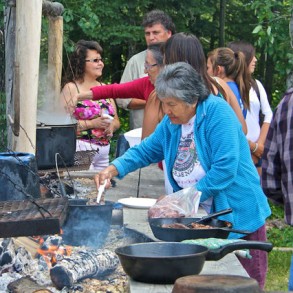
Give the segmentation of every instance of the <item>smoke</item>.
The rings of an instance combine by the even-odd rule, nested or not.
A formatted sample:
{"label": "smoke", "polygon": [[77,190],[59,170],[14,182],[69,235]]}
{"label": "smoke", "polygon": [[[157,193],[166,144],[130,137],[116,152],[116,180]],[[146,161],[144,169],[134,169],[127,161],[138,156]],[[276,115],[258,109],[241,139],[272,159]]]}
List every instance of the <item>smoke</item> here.
{"label": "smoke", "polygon": [[58,81],[58,85],[54,84],[54,74],[53,70],[49,71],[47,64],[41,63],[40,62],[39,79],[38,97],[37,110],[37,124],[56,125],[62,125],[75,124],[76,122],[75,118],[67,112],[61,102],[60,95],[60,86],[62,80]]}

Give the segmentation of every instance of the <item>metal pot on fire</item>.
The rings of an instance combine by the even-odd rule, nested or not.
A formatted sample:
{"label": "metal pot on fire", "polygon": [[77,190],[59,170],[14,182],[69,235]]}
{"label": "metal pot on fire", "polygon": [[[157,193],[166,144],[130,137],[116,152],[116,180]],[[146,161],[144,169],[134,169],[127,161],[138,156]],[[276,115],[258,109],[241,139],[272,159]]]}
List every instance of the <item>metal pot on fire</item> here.
{"label": "metal pot on fire", "polygon": [[63,227],[63,233],[62,237],[64,242],[69,245],[78,246],[85,246],[97,248],[103,245],[108,234],[110,230],[112,219],[112,213],[114,202],[107,201],[103,204],[95,205],[88,205],[88,199],[70,199],[69,204],[68,215],[65,223]]}

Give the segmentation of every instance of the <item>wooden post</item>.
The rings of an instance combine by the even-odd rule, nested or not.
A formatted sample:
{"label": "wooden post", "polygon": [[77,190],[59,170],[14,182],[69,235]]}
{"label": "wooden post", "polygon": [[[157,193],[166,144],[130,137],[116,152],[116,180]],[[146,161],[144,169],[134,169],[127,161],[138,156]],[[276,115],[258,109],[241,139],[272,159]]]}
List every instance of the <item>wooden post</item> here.
{"label": "wooden post", "polygon": [[13,132],[17,133],[14,135],[18,135],[19,131],[19,124],[17,124],[17,118],[19,118],[19,112],[17,113],[15,112],[15,108],[13,96],[13,91],[14,87],[13,83],[15,74],[14,68],[18,68],[15,63],[15,37],[16,15],[16,0],[14,0],[6,3],[4,18],[5,28],[5,85],[6,103],[7,125],[7,136],[8,148],[13,150],[12,140]]}
{"label": "wooden post", "polygon": [[20,122],[20,127],[19,136],[12,136],[14,151],[22,152],[35,153],[36,129],[36,117],[38,88],[39,66],[40,47],[42,8],[42,1],[38,0],[16,0],[16,37],[15,60],[15,64],[19,65],[19,81],[15,84],[19,84],[19,89],[15,89],[15,93],[19,93]]}
{"label": "wooden post", "polygon": [[48,19],[49,23],[48,38],[48,89],[50,89],[50,94],[52,99],[51,102],[55,107],[59,107],[55,110],[59,110],[60,104],[59,99],[61,88],[62,61],[63,34],[63,17],[61,16],[53,17],[49,16]]}

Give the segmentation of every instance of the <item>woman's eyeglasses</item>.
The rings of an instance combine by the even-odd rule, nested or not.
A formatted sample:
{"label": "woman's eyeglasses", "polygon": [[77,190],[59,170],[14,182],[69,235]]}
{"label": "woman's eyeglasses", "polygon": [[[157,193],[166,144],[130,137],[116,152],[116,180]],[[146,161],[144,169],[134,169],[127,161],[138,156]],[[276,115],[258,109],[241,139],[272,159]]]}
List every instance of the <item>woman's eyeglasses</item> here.
{"label": "woman's eyeglasses", "polygon": [[101,58],[98,58],[94,59],[87,59],[84,61],[88,62],[95,63],[103,62],[103,59]]}
{"label": "woman's eyeglasses", "polygon": [[147,69],[147,71],[153,67],[159,65],[157,63],[153,64],[150,64],[144,63],[144,67],[146,71]]}

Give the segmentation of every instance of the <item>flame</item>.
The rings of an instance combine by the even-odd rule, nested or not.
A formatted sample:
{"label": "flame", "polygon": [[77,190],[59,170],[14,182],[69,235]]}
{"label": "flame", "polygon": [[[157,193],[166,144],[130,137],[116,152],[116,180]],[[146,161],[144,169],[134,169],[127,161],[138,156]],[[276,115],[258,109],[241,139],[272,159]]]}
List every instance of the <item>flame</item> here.
{"label": "flame", "polygon": [[60,260],[65,256],[70,256],[72,252],[72,246],[64,245],[62,243],[62,239],[60,236],[56,235],[54,236],[50,236],[46,239],[39,237],[36,242],[40,243],[40,246],[37,250],[37,256],[39,257],[43,257],[49,268],[53,266]]}

